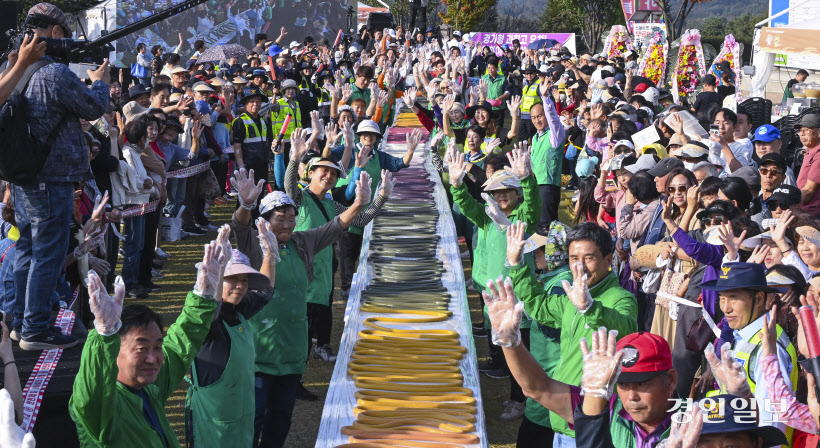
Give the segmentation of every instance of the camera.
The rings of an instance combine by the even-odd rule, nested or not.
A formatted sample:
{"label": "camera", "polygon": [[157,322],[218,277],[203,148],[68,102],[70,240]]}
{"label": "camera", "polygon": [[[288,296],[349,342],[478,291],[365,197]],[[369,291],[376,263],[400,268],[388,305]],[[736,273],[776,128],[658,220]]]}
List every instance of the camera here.
{"label": "camera", "polygon": [[[44,37],[39,37],[38,42],[46,42],[46,54],[54,59],[58,59],[73,62],[85,62],[81,60],[70,60],[74,50],[83,47],[85,43],[84,41],[76,42],[70,38],[66,38],[60,39]],[[31,39],[35,37],[33,30],[29,29],[15,34],[12,39],[14,49],[19,50],[26,35],[30,36]]]}

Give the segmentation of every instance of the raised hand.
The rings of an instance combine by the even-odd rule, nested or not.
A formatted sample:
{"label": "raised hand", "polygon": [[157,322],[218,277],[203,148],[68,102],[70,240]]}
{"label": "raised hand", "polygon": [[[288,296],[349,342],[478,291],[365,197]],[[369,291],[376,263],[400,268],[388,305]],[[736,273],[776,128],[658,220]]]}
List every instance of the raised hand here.
{"label": "raised hand", "polygon": [[338,88],[329,82],[326,82],[323,87],[330,94],[331,98],[338,98],[339,90],[339,88]]}
{"label": "raised hand", "polygon": [[[307,153],[307,147],[305,137],[307,133],[303,128],[295,128],[291,134],[291,148],[290,157],[292,162],[299,163],[304,155]],[[314,133],[319,130],[314,129]]]}
{"label": "raised hand", "polygon": [[488,309],[489,318],[492,326],[491,335],[493,344],[506,348],[514,348],[521,343],[520,325],[523,307],[523,302],[519,302],[515,295],[511,281],[508,276],[502,284],[500,276],[495,282],[490,279],[487,283],[489,295],[487,291],[481,292]]}
{"label": "raised hand", "polygon": [[89,255],[88,262],[89,268],[95,271],[100,272],[104,274],[110,272],[110,264],[105,260]]}
{"label": "raised hand", "polygon": [[510,100],[506,102],[507,107],[510,112],[511,116],[515,117],[519,110],[522,100],[522,96],[513,96]]}
{"label": "raised hand", "polygon": [[765,263],[766,256],[770,253],[770,246],[766,245],[757,245],[753,250],[751,255],[748,260],[749,263],[761,264]]}
{"label": "raised hand", "polygon": [[415,87],[409,87],[405,92],[403,99],[406,106],[411,109],[414,107],[418,93],[418,89]]}
{"label": "raised hand", "polygon": [[700,185],[694,185],[688,189],[687,194],[687,207],[695,210],[700,200],[700,194],[699,189]]}
{"label": "raised hand", "polygon": [[771,235],[773,241],[777,243],[785,241],[785,235],[786,231],[789,227],[796,217],[793,215],[791,210],[785,210],[781,215],[776,226],[770,227]]}
{"label": "raised hand", "polygon": [[125,294],[125,286],[121,276],[117,276],[115,283],[115,291],[113,297],[108,294],[102,281],[96,271],[89,270],[87,280],[87,285],[89,296],[89,304],[91,312],[95,315],[94,326],[98,333],[103,336],[109,336],[119,331],[121,324],[121,315]]}
{"label": "raised hand", "polygon": [[451,152],[448,149],[449,167],[448,169],[449,173],[449,180],[452,186],[459,187],[462,185],[464,175],[467,173],[468,169],[467,163],[463,154],[457,151]]}
{"label": "raised hand", "polygon": [[488,93],[489,85],[488,81],[485,79],[480,79],[478,86],[479,88],[480,94],[480,98],[484,99],[488,99],[487,97]]}
{"label": "raised hand", "polygon": [[673,421],[670,435],[663,446],[663,448],[696,448],[703,424],[703,412],[699,406],[694,406],[684,412],[678,411],[672,418]]}
{"label": "raised hand", "polygon": [[326,138],[327,144],[332,147],[333,145],[338,139],[340,135],[339,128],[337,124],[331,122],[324,126],[324,131]]}
{"label": "raised hand", "polygon": [[582,262],[576,262],[571,265],[571,270],[573,274],[573,284],[571,285],[565,280],[562,281],[562,286],[570,301],[576,308],[583,313],[591,307],[593,303],[593,299],[589,292],[587,284],[588,279],[587,275],[584,271],[584,266]]}
{"label": "raised hand", "polygon": [[99,195],[95,198],[95,203],[91,217],[89,220],[95,222],[98,226],[101,221],[102,216],[104,215],[105,207],[109,199],[109,194],[106,190],[101,198]]}
{"label": "raised hand", "polygon": [[364,171],[360,173],[360,176],[356,183],[357,185],[356,191],[355,204],[361,206],[365,206],[371,202],[371,179],[368,173]]}
{"label": "raised hand", "polygon": [[449,113],[452,109],[454,105],[455,101],[455,97],[454,93],[449,95],[445,96],[445,98],[442,105],[442,113],[445,114]]}
{"label": "raised hand", "polygon": [[760,356],[773,355],[777,355],[777,317],[778,305],[772,305],[771,309],[764,317],[764,323],[762,328]]}
{"label": "raised hand", "polygon": [[396,184],[396,180],[390,171],[383,169],[381,175],[382,177],[378,192],[379,195],[386,198],[389,198]]}
{"label": "raised hand", "polygon": [[230,240],[230,226],[227,224],[223,224],[218,230],[216,242],[222,249],[222,253],[227,255],[224,258],[222,267],[222,273],[224,276],[224,271],[227,265],[231,258],[233,249]]}
{"label": "raised hand", "polygon": [[523,147],[519,146],[509,153],[507,155],[511,168],[512,173],[520,179],[526,178],[530,173],[529,164],[530,166],[530,153]]}
{"label": "raised hand", "polygon": [[0,446],[12,448],[35,448],[35,440],[33,434],[25,431],[16,423],[15,418],[14,402],[8,392],[5,388],[0,390]]}
{"label": "raised hand", "polygon": [[342,103],[346,104],[352,95],[352,93],[353,93],[351,84],[345,84],[342,90],[342,97],[341,101]]}
{"label": "raised hand", "polygon": [[355,158],[355,167],[359,168],[364,169],[368,162],[373,158],[373,154],[372,147],[365,147],[356,153]]}
{"label": "raised hand", "polygon": [[489,193],[481,193],[481,197],[485,200],[486,204],[485,211],[486,213],[501,231],[505,231],[511,224],[511,222],[504,212],[500,208],[494,198]]}
{"label": "raised hand", "polygon": [[264,181],[261,179],[254,185],[254,170],[252,169],[248,172],[244,167],[239,170],[234,171],[234,175],[231,179],[231,184],[235,192],[238,192],[238,196],[241,207],[252,211],[256,206],[256,201],[263,189]]}
{"label": "raised hand", "polygon": [[204,253],[202,261],[196,265],[198,271],[197,278],[193,293],[207,299],[214,299],[217,292],[221,290],[221,285],[222,265],[226,256],[222,251],[222,247],[216,241],[212,241],[205,245]]}
{"label": "raised hand", "polygon": [[525,233],[526,227],[526,223],[522,221],[518,221],[507,228],[507,250],[506,259],[508,265],[513,266],[523,263],[523,249],[526,243]]}
{"label": "raised hand", "polygon": [[343,134],[345,138],[345,143],[351,145],[355,143],[355,135],[352,123],[346,121],[343,124]]}
{"label": "raised hand", "polygon": [[377,100],[377,107],[383,107],[383,105],[387,102],[388,98],[388,92],[384,90],[383,90],[379,92]]}
{"label": "raised hand", "polygon": [[623,350],[616,352],[616,344],[617,330],[611,330],[607,333],[607,328],[601,327],[591,336],[592,342],[591,351],[586,338],[581,339],[580,346],[583,358],[583,370],[581,382],[583,394],[587,396],[609,399],[613,393],[614,387],[621,370],[621,360],[623,356]]}
{"label": "raised hand", "polygon": [[85,236],[83,240],[74,250],[73,255],[75,259],[79,259],[100,246],[104,240],[106,228],[98,228]]}
{"label": "raised hand", "polygon": [[415,150],[419,143],[422,137],[422,133],[421,129],[417,128],[411,132],[406,134],[406,140],[409,151]]}
{"label": "raised hand", "polygon": [[718,230],[718,237],[727,249],[727,253],[728,259],[733,260],[737,259],[738,251],[740,246],[746,235],[746,230],[744,230],[738,238],[734,236],[731,222],[721,224]]}
{"label": "raised hand", "polygon": [[486,144],[484,151],[487,154],[491,154],[496,153],[497,150],[500,151],[499,146],[501,142],[500,138],[495,137]]}
{"label": "raised hand", "polygon": [[743,366],[735,359],[734,352],[730,349],[730,345],[727,341],[722,347],[721,360],[717,357],[713,343],[708,344],[704,352],[715,378],[719,385],[721,390],[725,390],[727,393],[743,397],[751,397],[751,392]]}
{"label": "raised hand", "polygon": [[279,254],[278,242],[276,237],[272,230],[269,222],[260,216],[256,221],[256,223],[261,250],[265,259],[272,257],[277,263],[281,261]]}

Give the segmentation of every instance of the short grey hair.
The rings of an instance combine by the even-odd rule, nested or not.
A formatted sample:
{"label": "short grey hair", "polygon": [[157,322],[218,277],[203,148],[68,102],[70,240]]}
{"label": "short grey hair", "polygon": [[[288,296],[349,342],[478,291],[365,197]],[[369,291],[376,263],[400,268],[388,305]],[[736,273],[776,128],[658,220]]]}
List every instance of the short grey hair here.
{"label": "short grey hair", "polygon": [[693,172],[702,171],[707,171],[707,177],[718,177],[719,173],[718,169],[711,163],[707,161],[701,161],[694,166],[691,171]]}

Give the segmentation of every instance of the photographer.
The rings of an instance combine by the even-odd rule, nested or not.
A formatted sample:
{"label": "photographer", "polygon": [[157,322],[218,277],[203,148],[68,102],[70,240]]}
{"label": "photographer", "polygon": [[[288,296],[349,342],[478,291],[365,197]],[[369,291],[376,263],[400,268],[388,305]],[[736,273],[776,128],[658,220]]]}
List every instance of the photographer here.
{"label": "photographer", "polygon": [[[106,112],[109,100],[109,68],[107,60],[95,71],[88,71],[88,79],[94,83],[89,88],[63,63],[56,64],[48,54],[42,58],[50,63],[34,73],[24,93],[29,107],[31,135],[42,144],[54,142],[34,184],[14,184],[13,195],[16,206],[16,218],[20,232],[15,263],[15,282],[18,300],[25,300],[25,313],[22,308],[15,309],[15,318],[23,319],[22,332],[21,349],[38,350],[71,347],[77,343],[77,337],[62,334],[59,328],[52,326],[50,321],[51,301],[68,247],[70,223],[73,211],[74,183],[92,178],[89,161],[89,152],[79,118],[91,121],[98,119]],[[61,39],[71,35],[68,18],[60,9],[50,3],[40,3],[29,9],[26,23],[37,37]]]}

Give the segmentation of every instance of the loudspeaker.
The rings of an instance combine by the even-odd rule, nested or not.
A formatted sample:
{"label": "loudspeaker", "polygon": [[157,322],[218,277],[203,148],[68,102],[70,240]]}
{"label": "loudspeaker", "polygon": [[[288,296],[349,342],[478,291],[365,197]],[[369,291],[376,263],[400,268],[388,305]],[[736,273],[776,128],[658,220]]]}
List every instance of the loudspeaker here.
{"label": "loudspeaker", "polygon": [[5,34],[7,30],[17,29],[18,7],[19,3],[16,1],[0,1],[0,54],[5,53],[9,46],[9,37]]}
{"label": "loudspeaker", "polygon": [[394,17],[392,13],[384,13],[372,12],[368,14],[367,23],[367,28],[372,31],[378,30],[382,30],[385,28],[394,28]]}

